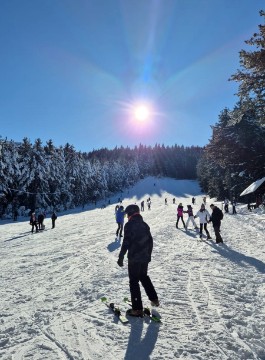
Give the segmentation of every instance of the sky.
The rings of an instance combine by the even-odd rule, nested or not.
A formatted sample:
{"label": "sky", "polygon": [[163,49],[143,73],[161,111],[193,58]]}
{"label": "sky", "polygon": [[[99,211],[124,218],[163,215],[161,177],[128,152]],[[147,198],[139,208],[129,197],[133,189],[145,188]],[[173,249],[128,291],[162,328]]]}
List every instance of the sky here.
{"label": "sky", "polygon": [[[149,177],[142,180],[124,192],[123,206],[151,198],[151,209],[140,213],[150,227],[154,242],[152,260],[149,265],[149,273],[158,295],[161,306],[152,310],[162,318],[160,325],[147,318],[131,318],[124,326],[100,300],[104,295],[125,313],[129,306],[123,302],[124,297],[130,297],[127,264],[127,257],[124,258],[124,268],[116,265],[122,242],[114,237],[117,228],[114,213],[117,197],[111,198],[111,205],[103,209],[87,204],[83,212],[80,208],[58,214],[55,227],[51,229],[51,213],[47,214],[44,231],[32,234],[28,217],[19,216],[18,221],[0,220],[1,287],[0,292],[0,356],[2,360],[15,359],[70,360],[185,360],[261,360],[265,358],[265,250],[264,237],[265,215],[264,209],[256,209],[249,213],[246,204],[237,204],[237,215],[232,215],[231,204],[222,221],[221,232],[224,243],[216,245],[212,225],[207,225],[213,239],[200,241],[199,236],[190,223],[188,231],[175,227],[177,205],[182,202],[185,210],[191,202],[191,197],[195,196],[194,212],[198,212],[203,196],[196,181],[161,178],[157,179]],[[150,302],[141,286],[143,304],[150,307]],[[207,197],[206,208],[211,212],[209,205],[215,200]],[[218,207],[222,208],[222,203],[215,203]],[[177,204],[172,204],[175,196]],[[163,201],[167,197],[168,205]],[[187,213],[183,218],[187,222]]]}
{"label": "sky", "polygon": [[243,48],[249,49],[244,42],[250,38],[263,20],[258,11],[265,8],[263,0],[61,0],[0,0],[0,137],[20,142],[25,136],[33,142],[40,137],[44,145],[51,139],[56,147],[70,143],[78,151],[88,151],[105,147],[109,149],[122,146],[133,147],[140,144],[153,146],[157,144],[190,146],[194,145],[205,146],[211,137],[211,128],[218,120],[218,116],[224,108],[233,108],[238,99],[235,95],[239,85],[228,80],[239,67],[239,51]]}

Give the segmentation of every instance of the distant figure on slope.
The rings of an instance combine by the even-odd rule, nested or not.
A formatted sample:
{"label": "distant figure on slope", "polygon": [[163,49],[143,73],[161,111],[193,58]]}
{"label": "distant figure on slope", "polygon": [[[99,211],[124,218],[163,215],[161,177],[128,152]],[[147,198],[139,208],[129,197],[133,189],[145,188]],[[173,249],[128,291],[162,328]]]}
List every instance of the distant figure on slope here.
{"label": "distant figure on slope", "polygon": [[32,227],[31,233],[32,232],[33,234],[34,230],[34,226],[36,230],[37,233],[38,231],[37,220],[35,212],[32,212],[31,216],[30,217],[30,224]]}
{"label": "distant figure on slope", "polygon": [[51,217],[52,221],[52,228],[55,228],[55,221],[57,220],[57,216],[55,212],[54,211]]}
{"label": "distant figure on slope", "polygon": [[204,195],[203,200],[204,205],[206,205],[206,195],[205,197]]}
{"label": "distant figure on slope", "polygon": [[15,221],[17,221],[18,215],[18,210],[16,209],[14,210],[13,219]]}
{"label": "distant figure on slope", "polygon": [[232,202],[232,214],[237,214],[236,209],[236,202],[235,198],[233,198],[231,204]]}
{"label": "distant figure on slope", "polygon": [[116,236],[122,237],[124,235],[122,235],[124,220],[125,213],[124,211],[124,207],[120,205],[116,212],[116,221],[118,225],[117,231],[116,232]]}
{"label": "distant figure on slope", "polygon": [[43,224],[44,218],[44,214],[42,213],[41,212],[38,216],[38,224],[39,230],[43,230],[44,225]]}
{"label": "distant figure on slope", "polygon": [[194,218],[199,217],[200,223],[200,239],[202,239],[202,235],[203,227],[207,235],[207,239],[211,239],[209,232],[207,228],[207,223],[210,219],[210,215],[208,211],[208,210],[205,209],[205,205],[203,204],[202,204],[200,209],[194,217]]}
{"label": "distant figure on slope", "polygon": [[192,203],[194,206],[195,202],[195,197],[192,197]]}
{"label": "distant figure on slope", "polygon": [[175,204],[175,198],[173,198],[173,204]]}
{"label": "distant figure on slope", "polygon": [[150,196],[147,200],[148,210],[151,210],[151,201]]}
{"label": "distant figure on slope", "polygon": [[229,200],[226,198],[225,197],[224,203],[224,207],[225,213],[228,213]]}
{"label": "distant figure on slope", "polygon": [[144,199],[141,203],[141,211],[144,211]]}
{"label": "distant figure on slope", "polygon": [[180,219],[181,219],[183,224],[184,228],[186,228],[185,223],[183,219],[183,207],[182,203],[179,203],[177,210],[177,217],[176,228],[178,228],[178,224]]}
{"label": "distant figure on slope", "polygon": [[167,205],[167,198],[165,198],[165,205]]}
{"label": "distant figure on slope", "polygon": [[132,308],[127,311],[127,315],[141,317],[143,316],[143,307],[139,282],[140,281],[150,301],[152,306],[159,306],[159,302],[157,294],[150,278],[148,275],[148,264],[151,260],[151,256],[153,247],[153,239],[148,225],[144,222],[142,217],[140,214],[140,208],[136,205],[130,205],[124,210],[128,217],[128,221],[124,227],[124,238],[117,263],[122,268],[125,254],[128,252],[128,267],[129,283],[130,287]]}
{"label": "distant figure on slope", "polygon": [[187,211],[185,211],[183,212],[188,214],[188,219],[186,223],[186,229],[188,229],[189,222],[191,221],[194,226],[195,229],[199,229],[197,225],[196,224],[195,219],[194,221],[193,209],[191,205],[187,205],[187,209],[188,207]]}
{"label": "distant figure on slope", "polygon": [[216,238],[216,243],[223,243],[223,240],[220,234],[220,231],[221,221],[223,218],[223,214],[222,210],[213,204],[210,205],[210,206],[212,210],[212,214],[210,218],[211,223],[212,222]]}

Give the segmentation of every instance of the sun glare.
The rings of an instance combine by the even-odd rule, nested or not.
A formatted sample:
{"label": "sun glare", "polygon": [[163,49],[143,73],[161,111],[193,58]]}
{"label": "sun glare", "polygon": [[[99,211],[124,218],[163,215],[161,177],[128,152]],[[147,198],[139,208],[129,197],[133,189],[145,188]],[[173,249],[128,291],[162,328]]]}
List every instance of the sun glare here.
{"label": "sun glare", "polygon": [[147,106],[143,105],[139,105],[141,106],[137,106],[134,110],[134,115],[136,119],[140,121],[144,121],[148,119],[150,115],[150,112]]}

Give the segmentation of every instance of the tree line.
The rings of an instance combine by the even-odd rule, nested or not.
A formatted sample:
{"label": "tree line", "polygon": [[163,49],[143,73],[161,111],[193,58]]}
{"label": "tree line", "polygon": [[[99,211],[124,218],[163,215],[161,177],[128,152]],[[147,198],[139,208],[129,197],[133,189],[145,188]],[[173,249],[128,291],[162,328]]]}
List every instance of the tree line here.
{"label": "tree line", "polygon": [[7,140],[0,140],[0,213],[2,214],[8,210],[13,212],[21,206],[33,210],[37,208],[48,209],[67,209],[104,199],[129,187],[142,178],[149,176],[166,176],[181,179],[196,179],[196,167],[202,152],[202,147],[167,146],[159,145],[148,147],[140,144],[133,149],[121,147],[110,150],[105,148],[88,152],[77,152],[73,146],[68,143],[64,146],[55,147],[51,139],[44,146],[39,138],[32,144],[28,138],[24,138],[21,143]]}
{"label": "tree line", "polygon": [[[226,108],[220,112],[218,121],[212,128],[212,135],[209,143],[205,147],[197,167],[199,181],[202,189],[210,195],[220,199],[236,197],[248,186],[253,182],[265,176],[265,25],[259,25],[259,32],[254,34],[249,40],[244,42],[251,47],[250,51],[241,50],[239,54],[240,60],[240,68],[229,80],[239,82],[239,87],[237,95],[239,99],[232,111]],[[260,16],[265,20],[265,12],[260,10]]]}

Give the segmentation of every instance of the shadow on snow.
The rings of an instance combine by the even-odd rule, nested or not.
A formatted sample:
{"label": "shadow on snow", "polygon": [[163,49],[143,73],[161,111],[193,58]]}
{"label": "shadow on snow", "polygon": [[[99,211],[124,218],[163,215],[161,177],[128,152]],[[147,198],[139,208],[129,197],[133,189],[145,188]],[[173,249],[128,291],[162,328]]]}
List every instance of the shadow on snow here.
{"label": "shadow on snow", "polygon": [[120,238],[116,237],[113,243],[112,241],[107,247],[107,249],[110,251],[108,252],[112,252],[119,248],[121,245]]}
{"label": "shadow on snow", "polygon": [[158,337],[159,329],[159,325],[153,322],[150,322],[144,337],[141,339],[144,326],[143,319],[134,319],[136,320],[131,326],[131,332],[128,340],[128,344],[124,360],[133,360],[137,359],[142,360],[146,360],[150,359],[151,354],[154,349]]}
{"label": "shadow on snow", "polygon": [[260,260],[257,259],[243,254],[234,250],[233,250],[226,245],[225,244],[219,245],[212,243],[206,242],[208,245],[212,247],[224,257],[225,257],[229,260],[238,264],[238,266],[243,266],[244,268],[247,264],[248,265],[255,267],[260,273],[265,273],[265,263]]}

